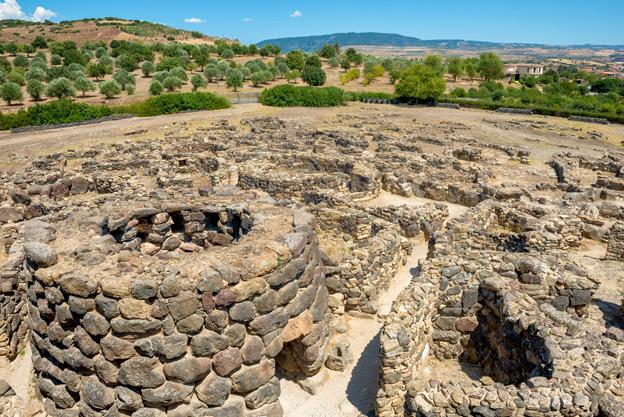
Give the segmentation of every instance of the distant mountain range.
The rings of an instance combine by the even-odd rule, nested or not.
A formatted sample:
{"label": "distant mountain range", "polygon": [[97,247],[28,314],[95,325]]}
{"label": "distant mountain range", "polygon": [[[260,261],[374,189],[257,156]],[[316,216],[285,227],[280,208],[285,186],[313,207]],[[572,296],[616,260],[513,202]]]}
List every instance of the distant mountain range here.
{"label": "distant mountain range", "polygon": [[307,51],[319,50],[323,45],[337,43],[341,46],[357,45],[362,46],[409,47],[418,47],[452,49],[475,50],[506,48],[534,48],[569,49],[624,49],[624,45],[554,45],[523,43],[502,43],[456,39],[436,40],[427,40],[395,34],[371,32],[357,33],[338,33],[326,35],[294,37],[270,39],[262,41],[256,44],[260,47],[266,44],[278,45],[285,52],[296,49]]}

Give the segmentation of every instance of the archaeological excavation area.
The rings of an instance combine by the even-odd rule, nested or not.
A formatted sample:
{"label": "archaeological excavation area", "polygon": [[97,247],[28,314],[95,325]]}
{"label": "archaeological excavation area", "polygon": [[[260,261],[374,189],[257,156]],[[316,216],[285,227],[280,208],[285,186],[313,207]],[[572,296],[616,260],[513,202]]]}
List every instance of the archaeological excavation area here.
{"label": "archaeological excavation area", "polygon": [[[336,110],[275,109],[181,115],[143,127],[106,122],[89,134],[84,127],[59,130],[30,136],[31,150],[5,149],[0,181],[0,416],[123,417],[439,417],[478,416],[619,417],[624,411],[624,152],[624,129],[616,125],[594,125],[553,118],[472,111],[354,103]],[[61,141],[82,134],[86,140]]]}

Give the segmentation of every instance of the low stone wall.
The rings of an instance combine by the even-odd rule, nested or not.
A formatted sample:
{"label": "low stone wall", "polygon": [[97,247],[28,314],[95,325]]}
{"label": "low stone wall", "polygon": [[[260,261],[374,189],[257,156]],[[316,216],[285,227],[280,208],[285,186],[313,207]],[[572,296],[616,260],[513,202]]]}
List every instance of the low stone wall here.
{"label": "low stone wall", "polygon": [[4,356],[11,360],[15,358],[17,354],[25,345],[27,341],[27,301],[26,292],[24,289],[23,270],[25,259],[25,255],[23,247],[17,245],[10,254],[7,260],[0,268],[0,356]]}
{"label": "low stone wall", "polygon": [[[126,211],[122,217],[116,208],[104,216],[91,216],[62,223],[62,234],[49,244],[26,242],[26,257],[25,282],[28,287],[28,307],[37,387],[48,413],[53,416],[104,415],[166,415],[177,416],[208,415],[242,417],[282,416],[279,382],[275,376],[276,366],[307,375],[314,375],[325,361],[331,328],[331,315],[313,216],[252,201],[252,207],[237,213],[250,213],[247,234],[237,234],[233,225],[245,223],[245,219],[227,216],[233,210],[217,211],[216,225],[234,239],[228,247],[194,244],[195,234],[187,229],[196,222],[208,228],[212,225],[207,204],[211,207],[223,205],[197,201],[177,208],[168,203],[152,203]],[[163,233],[165,240],[179,236],[183,242],[175,248],[148,242],[148,229],[158,228],[177,215],[188,221],[185,230],[169,229]],[[188,252],[183,243],[196,245],[199,249]],[[142,249],[147,243],[154,246],[154,254]]]}
{"label": "low stone wall", "polygon": [[376,313],[378,308],[377,302],[379,293],[388,287],[397,270],[405,261],[407,256],[411,251],[411,244],[401,234],[398,226],[376,218],[363,212],[346,207],[335,209],[322,208],[314,206],[309,209],[317,218],[321,228],[331,232],[338,231],[349,236],[355,246],[354,255],[336,264],[329,265],[326,269],[327,279],[327,285],[331,293],[339,293],[343,295],[345,310],[357,310],[367,313]]}
{"label": "low stone wall", "polygon": [[380,336],[380,360],[379,383],[375,406],[377,417],[395,417],[404,416],[405,408],[405,398],[410,381],[417,377],[422,365],[426,362],[432,345],[431,333],[432,329],[431,321],[434,313],[437,294],[439,285],[435,280],[433,271],[423,271],[419,280],[411,283],[400,295],[393,304],[391,312],[385,320]]}
{"label": "low stone wall", "polygon": [[610,229],[608,235],[608,242],[607,246],[606,259],[613,260],[624,261],[624,222],[618,220]]}

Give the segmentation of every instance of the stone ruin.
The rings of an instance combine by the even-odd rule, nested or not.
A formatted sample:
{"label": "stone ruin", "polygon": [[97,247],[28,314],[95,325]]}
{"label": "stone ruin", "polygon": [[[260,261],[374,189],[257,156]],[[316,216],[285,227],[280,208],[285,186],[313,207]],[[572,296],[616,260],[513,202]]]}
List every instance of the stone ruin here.
{"label": "stone ruin", "polygon": [[[540,224],[565,225],[567,217],[555,212],[538,219],[533,218],[535,207],[505,203],[484,203],[448,223],[446,231],[437,232],[431,240],[430,258],[425,262],[421,275],[397,299],[384,325],[381,341],[381,376],[377,402],[378,416],[530,416],[572,416],[617,415],[606,412],[621,404],[622,374],[624,367],[624,332],[614,323],[598,326],[587,319],[589,306],[599,283],[590,272],[570,258],[566,250],[580,235],[580,230],[566,226],[544,230]],[[449,368],[448,373],[426,377],[426,368],[433,360],[435,369]],[[523,245],[508,245],[509,236],[522,237]],[[522,233],[530,223],[529,237]]]}
{"label": "stone ruin", "polygon": [[[38,395],[50,416],[151,416],[282,417],[279,379],[285,377],[301,382],[327,368],[342,371],[350,365],[349,346],[338,339],[344,314],[378,315],[379,301],[410,254],[417,238],[428,242],[428,254],[387,315],[381,315],[379,388],[375,402],[376,416],[616,416],[624,397],[624,335],[621,326],[595,316],[593,302],[600,281],[572,255],[590,241],[606,246],[606,259],[624,261],[624,192],[618,185],[623,160],[613,155],[596,158],[559,153],[541,170],[531,165],[531,152],[525,148],[476,140],[469,126],[450,122],[404,127],[388,121],[338,115],[339,129],[312,128],[274,118],[244,118],[239,125],[223,120],[193,131],[181,123],[161,138],[68,151],[36,158],[14,174],[0,173],[0,241],[5,250],[0,259],[0,355],[13,359],[30,343]],[[532,181],[522,186],[512,180],[530,165]],[[467,212],[456,218],[448,207],[461,207]],[[419,204],[388,203],[388,197]]]}
{"label": "stone ruin", "polygon": [[309,375],[316,373],[324,363],[329,342],[331,317],[313,217],[303,212],[274,206],[252,192],[225,198],[211,197],[166,201],[157,199],[124,203],[117,207],[104,207],[99,214],[77,212],[53,226],[39,223],[37,231],[12,246],[12,255],[24,266],[17,273],[27,288],[28,317],[37,383],[49,415],[92,415],[164,408],[169,415],[233,415],[260,416],[281,414],[279,383],[274,374],[278,365]]}

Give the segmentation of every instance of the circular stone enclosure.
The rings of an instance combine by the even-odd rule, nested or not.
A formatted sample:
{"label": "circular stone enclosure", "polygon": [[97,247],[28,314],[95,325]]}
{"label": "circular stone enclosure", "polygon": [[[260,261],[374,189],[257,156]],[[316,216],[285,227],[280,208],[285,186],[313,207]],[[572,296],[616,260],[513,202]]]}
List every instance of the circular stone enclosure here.
{"label": "circular stone enclosure", "polygon": [[26,265],[32,349],[38,390],[50,415],[57,416],[127,415],[140,416],[279,416],[283,414],[279,401],[280,385],[275,375],[276,365],[306,375],[314,375],[325,361],[331,322],[328,298],[313,217],[304,212],[271,204],[272,199],[247,193],[237,196],[188,198],[184,204],[154,200],[101,208],[97,212],[77,213],[69,219],[56,224],[57,236],[49,245],[38,243],[48,257],[29,255]]}

